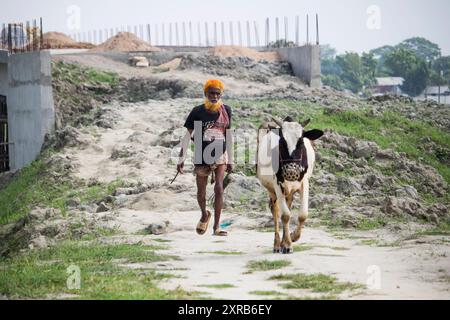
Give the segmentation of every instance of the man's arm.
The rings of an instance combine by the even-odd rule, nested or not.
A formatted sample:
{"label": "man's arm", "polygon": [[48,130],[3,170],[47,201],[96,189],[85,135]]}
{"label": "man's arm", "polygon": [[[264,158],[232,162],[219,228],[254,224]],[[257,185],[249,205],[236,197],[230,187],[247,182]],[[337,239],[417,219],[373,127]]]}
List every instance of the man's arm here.
{"label": "man's arm", "polygon": [[234,143],[233,138],[234,130],[231,129],[231,108],[229,111],[229,120],[230,122],[228,127],[226,131],[226,146],[228,159],[227,166],[227,173],[231,173],[233,169],[234,153]]}
{"label": "man's arm", "polygon": [[187,131],[181,142],[181,149],[179,155],[179,159],[177,167],[177,171],[182,174],[184,173],[183,171],[184,163],[187,153],[191,139],[193,129],[187,129]]}

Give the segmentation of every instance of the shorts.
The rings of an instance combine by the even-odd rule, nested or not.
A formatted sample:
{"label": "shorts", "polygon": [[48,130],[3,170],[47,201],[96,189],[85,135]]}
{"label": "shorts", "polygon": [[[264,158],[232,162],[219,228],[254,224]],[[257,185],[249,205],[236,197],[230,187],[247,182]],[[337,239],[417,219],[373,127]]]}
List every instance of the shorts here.
{"label": "shorts", "polygon": [[194,172],[193,170],[194,175],[202,176],[204,177],[208,176],[213,172],[214,172],[217,167],[221,165],[227,165],[228,163],[228,159],[227,152],[226,152],[216,160],[214,164],[208,165],[195,165]]}

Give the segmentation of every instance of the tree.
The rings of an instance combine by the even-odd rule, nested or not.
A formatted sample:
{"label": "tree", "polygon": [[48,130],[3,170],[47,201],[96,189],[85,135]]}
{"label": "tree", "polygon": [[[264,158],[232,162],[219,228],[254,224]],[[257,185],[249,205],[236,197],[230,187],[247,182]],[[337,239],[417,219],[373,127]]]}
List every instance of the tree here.
{"label": "tree", "polygon": [[405,80],[404,84],[402,88],[405,92],[412,96],[416,96],[422,93],[425,89],[428,83],[430,76],[430,70],[425,60],[420,59],[410,72],[405,75]]}
{"label": "tree", "polygon": [[430,74],[430,70],[426,61],[415,53],[412,49],[399,48],[386,55],[385,65],[390,71],[391,76],[403,77],[405,81],[402,87],[403,91],[412,96],[417,96],[425,89],[429,79]]}
{"label": "tree", "polygon": [[381,47],[380,47],[369,51],[369,54],[373,54],[375,59],[380,60],[380,59],[384,61],[385,56],[395,50],[395,47],[393,46],[386,45]]}
{"label": "tree", "polygon": [[355,53],[346,53],[335,57],[336,50],[329,46],[325,46],[321,51],[321,59],[322,81],[324,84],[332,87],[338,90],[348,89],[355,93],[360,92],[364,86],[371,86],[375,81],[375,73],[377,62],[372,54],[363,53],[362,57]]}
{"label": "tree", "polygon": [[390,71],[386,68],[385,63],[386,56],[396,49],[394,46],[391,46],[387,45],[369,51],[369,54],[372,54],[374,58],[377,62],[376,73],[375,71],[376,76],[380,77],[384,77],[388,76],[389,72]]}
{"label": "tree", "polygon": [[433,85],[450,85],[450,56],[445,56],[437,59],[433,62],[430,79],[430,84]]}
{"label": "tree", "polygon": [[337,64],[341,70],[341,74],[340,77],[344,83],[346,88],[350,89],[352,92],[357,93],[363,88],[364,84],[364,72],[360,56],[356,53],[345,53],[347,54],[337,56],[336,59]]}
{"label": "tree", "polygon": [[376,70],[378,63],[374,57],[374,53],[363,53],[361,57],[361,61],[363,69],[368,81],[371,82],[375,80],[375,76]]}
{"label": "tree", "polygon": [[397,48],[409,49],[414,51],[416,54],[427,62],[431,62],[440,57],[441,51],[440,47],[436,44],[424,38],[420,37],[414,37],[403,41],[397,45]]}
{"label": "tree", "polygon": [[341,90],[341,91],[345,89],[345,85],[344,83],[339,76],[334,74],[329,74],[331,75],[323,75],[321,80],[323,84],[331,87],[337,90]]}

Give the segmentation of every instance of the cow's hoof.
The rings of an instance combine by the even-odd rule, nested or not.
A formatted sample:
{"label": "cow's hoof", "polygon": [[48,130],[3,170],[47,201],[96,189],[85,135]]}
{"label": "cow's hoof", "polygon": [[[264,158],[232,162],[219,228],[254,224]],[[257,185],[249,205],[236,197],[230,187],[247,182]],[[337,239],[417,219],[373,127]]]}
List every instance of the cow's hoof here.
{"label": "cow's hoof", "polygon": [[273,253],[280,253],[280,248],[274,248],[273,251]]}
{"label": "cow's hoof", "polygon": [[293,253],[293,249],[291,248],[287,248],[283,247],[281,251],[283,255],[284,254],[291,254]]}

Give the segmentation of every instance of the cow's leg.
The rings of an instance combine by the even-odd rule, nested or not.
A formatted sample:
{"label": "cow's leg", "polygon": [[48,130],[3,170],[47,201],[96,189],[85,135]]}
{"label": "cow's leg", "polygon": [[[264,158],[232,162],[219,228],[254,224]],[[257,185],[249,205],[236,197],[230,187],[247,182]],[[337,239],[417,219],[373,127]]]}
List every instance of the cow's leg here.
{"label": "cow's leg", "polygon": [[270,198],[269,203],[273,218],[274,222],[274,228],[275,232],[274,237],[274,242],[273,253],[279,253],[280,251],[281,245],[281,241],[279,231],[279,208],[277,200],[275,194],[270,194]]}
{"label": "cow's leg", "polygon": [[281,244],[281,250],[283,254],[289,253],[293,253],[292,247],[292,243],[289,230],[290,211],[286,202],[286,198],[282,191],[280,186],[276,186],[275,189],[277,198],[277,202],[281,211],[281,218],[283,225],[283,236]]}
{"label": "cow's leg", "polygon": [[292,208],[292,204],[294,199],[294,193],[291,193],[286,199],[289,210],[293,209]]}
{"label": "cow's leg", "polygon": [[304,179],[301,186],[300,191],[300,195],[301,207],[298,219],[298,223],[297,227],[293,233],[291,235],[292,241],[296,242],[300,239],[301,235],[301,231],[304,224],[308,216],[308,212],[309,190],[309,183],[308,179]]}

